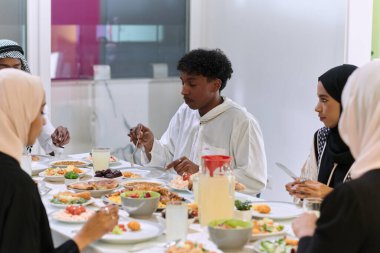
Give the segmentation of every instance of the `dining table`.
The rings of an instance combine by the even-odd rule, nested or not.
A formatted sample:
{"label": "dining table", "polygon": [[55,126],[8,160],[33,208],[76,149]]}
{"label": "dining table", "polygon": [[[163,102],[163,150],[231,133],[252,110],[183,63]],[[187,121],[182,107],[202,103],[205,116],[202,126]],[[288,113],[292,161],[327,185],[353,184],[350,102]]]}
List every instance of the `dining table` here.
{"label": "dining table", "polygon": [[[88,157],[89,153],[83,153],[68,155],[57,158],[53,157],[41,156],[41,161],[32,162],[32,170],[34,173],[33,179],[41,185],[40,190],[42,200],[48,216],[54,243],[57,246],[74,236],[80,229],[83,224],[73,223],[66,223],[52,219],[52,214],[61,209],[51,204],[51,200],[53,195],[63,191],[67,191],[67,187],[62,181],[58,182],[50,181],[41,175],[41,171],[49,167],[54,160],[84,160]],[[163,231],[153,238],[145,241],[135,243],[131,243],[127,241],[117,242],[112,242],[100,239],[90,244],[83,252],[90,253],[104,253],[149,252],[166,252],[167,248],[167,243],[164,231],[164,226],[160,213],[156,212],[149,218],[133,220],[155,224]],[[209,239],[207,227],[201,227],[199,223],[194,223],[189,225],[187,240],[203,244],[203,247],[208,250],[218,252],[223,252]],[[139,170],[146,172],[147,168],[134,165],[129,162],[120,159],[108,166],[113,170],[126,170],[133,169],[134,171]],[[149,173],[147,176],[169,182],[174,174],[159,168],[149,168]],[[242,193],[236,192],[234,198],[244,201],[259,202],[265,200]],[[93,203],[87,206],[87,208],[95,210],[107,205],[103,198],[95,198]],[[285,217],[277,222],[285,226],[290,235],[292,234],[290,226],[294,216],[289,217]],[[193,195],[191,191],[178,191],[171,189],[189,202],[193,201]],[[253,245],[254,242],[248,242],[243,249],[231,252],[255,252]],[[131,219],[126,211],[120,208],[119,213],[119,221],[127,221]],[[80,179],[83,181],[93,179],[94,173],[90,163],[88,173]]]}

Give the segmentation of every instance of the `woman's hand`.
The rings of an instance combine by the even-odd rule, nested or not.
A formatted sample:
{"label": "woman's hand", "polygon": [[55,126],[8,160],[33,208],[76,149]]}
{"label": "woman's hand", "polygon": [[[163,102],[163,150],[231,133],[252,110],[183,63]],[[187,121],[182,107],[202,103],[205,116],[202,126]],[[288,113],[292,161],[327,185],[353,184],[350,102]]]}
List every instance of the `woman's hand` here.
{"label": "woman's hand", "polygon": [[110,205],[99,210],[95,212],[83,226],[81,230],[78,233],[73,239],[77,245],[80,251],[81,251],[91,243],[96,240],[100,238],[105,234],[112,231],[114,227],[118,224],[118,218],[119,220],[118,211],[119,209],[117,205]]}
{"label": "woman's hand", "polygon": [[303,213],[303,214],[294,220],[292,224],[292,228],[294,232],[295,235],[299,238],[306,236],[313,236],[316,226],[317,217],[315,214],[307,213]]}
{"label": "woman's hand", "polygon": [[294,193],[293,196],[294,196],[301,199],[306,198],[315,197],[324,199],[333,189],[324,184],[317,181],[312,180],[308,180],[303,183],[297,184],[291,187],[291,189]]}
{"label": "woman's hand", "polygon": [[296,180],[285,185],[286,191],[288,191],[288,193],[292,196],[296,195],[298,192],[296,190],[295,186],[299,184],[303,184],[304,182],[303,180],[302,182],[300,178],[296,178]]}
{"label": "woman's hand", "polygon": [[184,156],[179,159],[175,160],[167,165],[165,169],[169,169],[173,168],[179,175],[181,175],[186,172],[192,174],[197,173],[199,170],[199,166],[195,164],[186,157]]}

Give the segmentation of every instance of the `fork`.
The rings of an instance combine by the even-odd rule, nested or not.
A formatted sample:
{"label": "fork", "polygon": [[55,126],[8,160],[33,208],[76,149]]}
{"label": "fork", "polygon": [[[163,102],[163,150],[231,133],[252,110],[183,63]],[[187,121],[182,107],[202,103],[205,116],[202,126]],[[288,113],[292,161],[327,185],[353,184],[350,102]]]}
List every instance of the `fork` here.
{"label": "fork", "polygon": [[162,243],[158,242],[144,242],[137,244],[133,245],[131,249],[128,250],[128,252],[134,252],[144,250],[150,248],[154,248],[158,247],[163,248],[168,248],[180,242],[180,239],[177,239]]}
{"label": "fork", "polygon": [[139,140],[137,140],[136,145],[136,147],[132,153],[132,160],[131,167],[133,167],[137,164],[135,159],[135,155],[136,153],[139,148],[138,149]]}

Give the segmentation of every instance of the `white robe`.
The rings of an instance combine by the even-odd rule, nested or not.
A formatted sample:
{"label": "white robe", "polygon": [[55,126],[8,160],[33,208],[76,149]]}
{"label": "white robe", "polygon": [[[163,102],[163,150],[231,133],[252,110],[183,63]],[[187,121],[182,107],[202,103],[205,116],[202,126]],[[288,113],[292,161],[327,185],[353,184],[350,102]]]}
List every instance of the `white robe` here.
{"label": "white robe", "polygon": [[42,147],[46,154],[51,154],[49,153],[54,152],[56,156],[62,153],[63,149],[54,145],[52,141],[51,135],[55,130],[55,128],[47,116],[48,110],[47,106],[46,105],[44,109],[45,113],[45,120],[46,124],[44,125],[38,138],[39,145]]}
{"label": "white robe", "polygon": [[233,157],[231,165],[237,180],[242,183],[247,187],[246,193],[254,195],[262,191],[265,187],[267,180],[267,165],[262,134],[259,125],[253,116],[244,108],[235,103],[230,99],[224,97],[224,102],[211,110],[200,118],[198,110],[192,110],[186,104],[182,104],[171,120],[168,128],[159,141],[155,139],[151,153],[152,158],[149,163],[145,155],[142,156],[142,161],[144,165],[159,167],[164,167],[169,163],[178,158],[185,156],[197,165],[201,165],[201,156],[214,154],[223,155],[228,155]]}

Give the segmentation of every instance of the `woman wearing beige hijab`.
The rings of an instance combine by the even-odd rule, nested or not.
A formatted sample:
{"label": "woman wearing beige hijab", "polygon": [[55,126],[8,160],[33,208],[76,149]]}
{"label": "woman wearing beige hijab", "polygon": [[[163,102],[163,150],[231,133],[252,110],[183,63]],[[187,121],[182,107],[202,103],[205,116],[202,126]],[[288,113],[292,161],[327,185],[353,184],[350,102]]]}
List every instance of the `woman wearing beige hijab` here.
{"label": "woman wearing beige hijab", "polygon": [[48,219],[36,186],[30,177],[21,169],[19,164],[23,148],[27,145],[32,145],[39,134],[44,123],[43,110],[45,103],[44,92],[39,78],[33,76],[20,70],[10,69],[0,70],[0,193],[0,252],[26,252],[30,253],[53,252],[78,252],[110,230],[116,225],[118,220],[118,207],[112,207],[96,212],[73,239],[68,241],[54,250]]}
{"label": "woman wearing beige hijab", "polygon": [[342,99],[343,112],[339,124],[339,131],[344,142],[348,145],[355,160],[351,169],[352,181],[342,185],[329,194],[322,204],[320,217],[317,221],[316,215],[305,214],[295,220],[293,224],[293,229],[296,235],[301,238],[299,244],[298,252],[343,252],[347,253],[360,252],[380,252],[379,228],[380,224],[380,117],[380,61],[374,61],[355,71],[349,79],[343,92]]}

